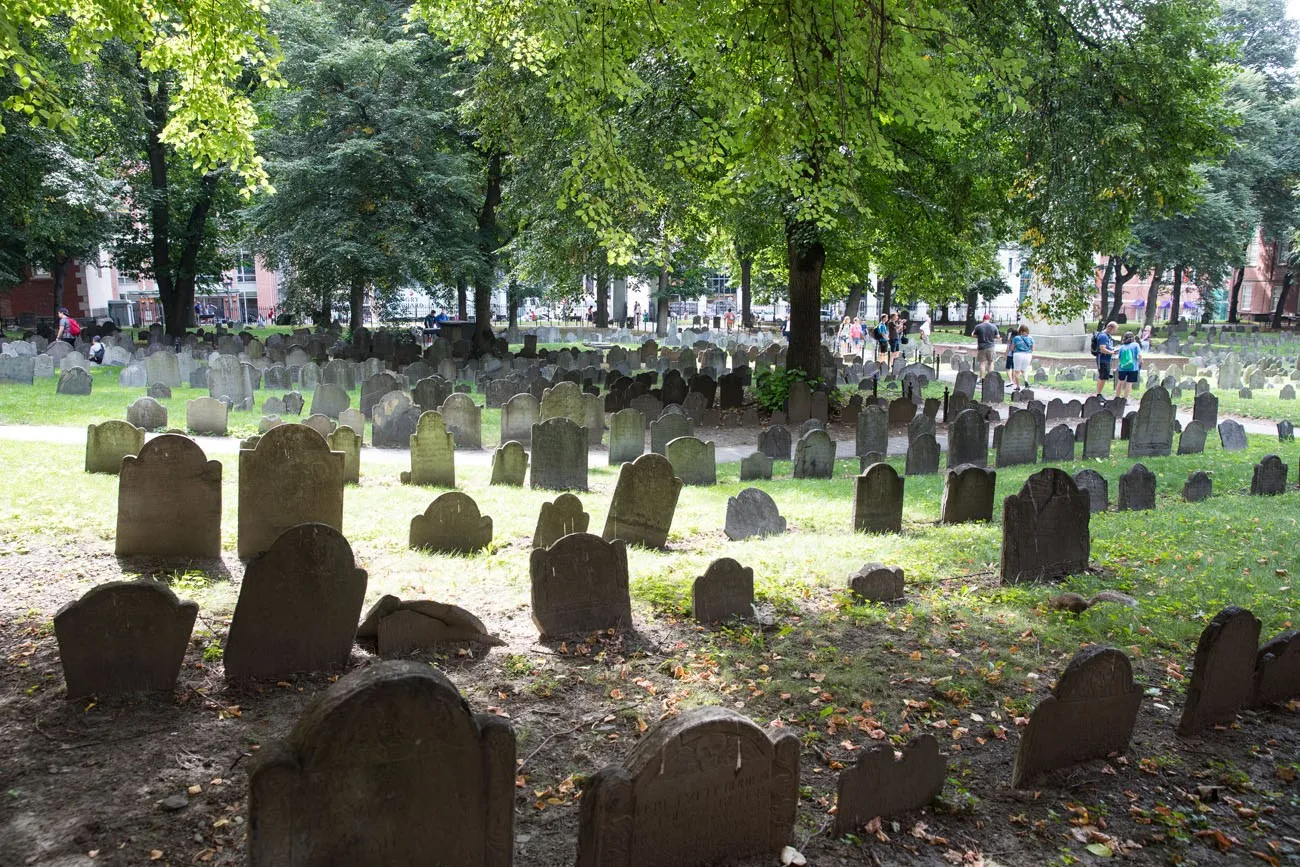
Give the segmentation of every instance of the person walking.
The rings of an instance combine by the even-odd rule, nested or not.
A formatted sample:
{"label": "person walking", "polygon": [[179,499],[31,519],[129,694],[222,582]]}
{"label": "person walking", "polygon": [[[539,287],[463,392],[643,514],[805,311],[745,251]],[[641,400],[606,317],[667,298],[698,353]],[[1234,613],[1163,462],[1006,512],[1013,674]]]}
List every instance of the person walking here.
{"label": "person walking", "polygon": [[891,367],[901,352],[901,339],[903,331],[903,323],[897,311],[895,311],[890,315],[889,322],[889,362]]}
{"label": "person walking", "polygon": [[1030,335],[1028,325],[1022,324],[1012,338],[1012,360],[1011,377],[1016,391],[1027,387],[1027,378],[1032,356],[1034,341]]}
{"label": "person walking", "polygon": [[972,334],[976,339],[976,360],[979,370],[981,380],[992,371],[994,348],[999,340],[999,332],[997,328],[991,321],[991,316],[986,312],[980,324],[975,327]]}
{"label": "person walking", "polygon": [[918,325],[918,331],[922,346],[927,347],[931,347],[931,320],[928,313],[923,313]]}
{"label": "person walking", "polygon": [[888,361],[889,345],[889,333],[888,314],[882,313],[880,316],[879,322],[875,329],[876,349],[876,362],[882,364]]}
{"label": "person walking", "polygon": [[850,350],[852,355],[861,357],[863,353],[863,329],[860,317],[854,317],[850,327]]}
{"label": "person walking", "polygon": [[1092,350],[1097,359],[1097,374],[1096,395],[1100,396],[1104,389],[1106,381],[1113,378],[1111,367],[1113,358],[1116,353],[1114,346],[1113,335],[1117,329],[1117,323],[1112,321],[1106,323],[1102,329],[1094,334]]}
{"label": "person walking", "polygon": [[80,327],[76,320],[70,317],[69,310],[65,307],[60,307],[58,313],[58,328],[56,334],[56,340],[62,340],[75,348],[76,338],[80,333]]}
{"label": "person walking", "polygon": [[1147,353],[1151,351],[1152,325],[1145,325],[1142,329],[1136,340],[1139,346],[1140,353]]}
{"label": "person walking", "polygon": [[842,356],[850,354],[850,340],[851,320],[846,314],[843,318],[837,333],[836,342],[837,354]]}
{"label": "person walking", "polygon": [[1133,387],[1139,381],[1141,348],[1138,340],[1132,331],[1124,333],[1122,343],[1116,352],[1117,378],[1115,389],[1115,397],[1125,399],[1131,396]]}

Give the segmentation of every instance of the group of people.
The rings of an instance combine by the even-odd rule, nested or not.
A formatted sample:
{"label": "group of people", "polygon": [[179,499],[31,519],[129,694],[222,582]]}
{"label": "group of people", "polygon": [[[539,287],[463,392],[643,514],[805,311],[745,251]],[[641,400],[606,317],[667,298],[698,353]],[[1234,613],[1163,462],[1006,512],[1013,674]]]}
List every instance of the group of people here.
{"label": "group of people", "polygon": [[1101,396],[1107,380],[1114,381],[1113,397],[1126,399],[1132,395],[1133,387],[1139,380],[1142,355],[1150,351],[1152,327],[1148,324],[1138,333],[1126,331],[1117,346],[1115,336],[1119,326],[1115,321],[1106,323],[1092,338],[1092,351],[1097,359],[1097,374],[1096,395]]}
{"label": "group of people", "polygon": [[[1022,324],[1008,329],[1005,342],[1005,366],[1016,390],[1027,387],[1035,340],[1030,334],[1028,325]],[[987,312],[972,333],[977,342],[976,357],[981,379],[989,374],[993,368],[995,350],[1003,337]]]}
{"label": "group of people", "polygon": [[[878,363],[892,363],[902,353],[902,346],[908,343],[909,322],[898,311],[880,315],[878,323],[872,328],[863,323],[860,317],[844,316],[836,338],[840,355],[865,357],[865,349],[867,341],[874,343],[875,359]],[[929,316],[923,315],[918,324],[918,332],[923,344],[929,344],[930,324]]]}

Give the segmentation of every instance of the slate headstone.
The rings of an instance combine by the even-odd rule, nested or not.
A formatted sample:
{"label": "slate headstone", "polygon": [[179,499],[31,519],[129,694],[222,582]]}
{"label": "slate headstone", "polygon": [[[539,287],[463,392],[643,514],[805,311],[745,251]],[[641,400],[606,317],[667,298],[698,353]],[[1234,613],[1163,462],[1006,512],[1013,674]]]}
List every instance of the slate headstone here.
{"label": "slate headstone", "polygon": [[630,544],[652,548],[661,548],[665,546],[683,483],[676,475],[675,468],[666,457],[650,453],[620,467],[619,477],[611,500],[603,535],[606,540],[621,539]]}
{"label": "slate headstone", "polygon": [[965,465],[947,470],[940,508],[940,524],[952,524],[970,522],[987,522],[992,520],[996,482],[996,471],[973,465]]}
{"label": "slate headstone", "polygon": [[431,410],[420,415],[416,430],[409,438],[409,445],[411,470],[400,474],[401,483],[407,484],[451,488],[455,488],[455,459],[454,436],[446,428],[440,413]]}
{"label": "slate headstone", "polygon": [[163,434],[145,443],[136,456],[126,455],[122,461],[118,494],[115,553],[119,556],[150,555],[164,557],[217,558],[221,556],[222,464],[215,460],[208,460],[202,449],[190,438],[175,434]]}
{"label": "slate headstone", "polygon": [[792,478],[829,479],[833,477],[836,445],[824,429],[814,429],[803,435],[796,445],[792,471]]}
{"label": "slate headstone", "polygon": [[888,463],[877,463],[870,466],[855,479],[855,494],[853,514],[853,527],[856,532],[885,533],[901,533],[904,487],[904,480]]}
{"label": "slate headstone", "polygon": [[978,411],[974,408],[963,410],[948,427],[948,468],[968,464],[985,467],[988,462],[988,424]]}
{"label": "slate headstone", "polygon": [[741,460],[739,474],[740,481],[770,480],[772,476],[773,459],[760,451],[755,451]]}
{"label": "slate headstone", "polygon": [[1240,451],[1247,448],[1247,441],[1244,427],[1234,419],[1228,419],[1219,423],[1218,428],[1221,443],[1224,451]]}
{"label": "slate headstone", "polygon": [[1238,711],[1250,707],[1253,701],[1255,667],[1261,623],[1250,611],[1234,606],[1219,611],[1203,631],[1198,642],[1178,733],[1186,737],[1212,725],[1232,723]]}
{"label": "slate headstone", "polygon": [[878,563],[867,563],[850,576],[848,586],[851,593],[856,598],[871,602],[888,602],[902,599],[905,593],[904,570],[900,567],[891,567]]}
{"label": "slate headstone", "polygon": [[316,432],[300,424],[283,424],[261,436],[253,449],[240,449],[238,480],[238,557],[248,559],[266,550],[289,529],[301,524],[319,522],[336,529],[341,528],[343,507],[343,455],[330,449],[327,442]]}
{"label": "slate headstone", "polygon": [[587,533],[572,533],[562,537],[548,548],[534,548],[530,557],[531,601],[533,620],[543,638],[553,638],[568,635],[584,635],[597,631],[629,628],[632,624],[628,578],[626,546],[622,539],[608,541]]}
{"label": "slate headstone", "polygon": [[919,809],[932,803],[942,791],[947,774],[947,762],[940,753],[937,740],[930,734],[922,734],[903,747],[901,759],[896,759],[892,744],[864,751],[853,766],[841,772],[837,782],[837,796],[834,834],[838,837],[852,833],[872,820]]}
{"label": "slate headstone", "polygon": [[727,537],[735,542],[749,538],[783,534],[786,530],[787,522],[780,514],[777,505],[770,496],[759,488],[744,488],[734,497],[728,498],[725,527],[724,531]]}
{"label": "slate headstone", "polygon": [[735,559],[723,557],[713,561],[702,576],[697,577],[693,583],[691,601],[693,618],[700,623],[720,622],[735,617],[746,619],[753,618],[754,569],[742,566]]}
{"label": "slate headstone", "polygon": [[610,429],[608,459],[610,467],[637,459],[645,452],[645,440],[646,434],[645,417],[635,409],[623,409],[613,414],[610,420]]}
{"label": "slate headstone", "polygon": [[665,453],[673,469],[674,474],[686,485],[699,486],[709,486],[717,483],[715,449],[715,445],[712,441],[706,442],[690,436],[675,438],[667,444]]}
{"label": "slate headstone", "polygon": [[918,436],[909,443],[905,463],[905,475],[930,475],[938,472],[940,461],[940,448],[936,438],[933,434],[926,433]]}
{"label": "slate headstone", "polygon": [[1105,512],[1109,506],[1109,488],[1107,480],[1096,471],[1091,469],[1086,469],[1074,474],[1073,479],[1077,487],[1088,495],[1090,512]]}
{"label": "slate headstone", "polygon": [[566,416],[555,416],[533,425],[530,483],[532,490],[586,490],[588,483],[588,446],[586,429]]}
{"label": "slate headstone", "polygon": [[1254,467],[1250,491],[1251,495],[1260,495],[1264,496],[1281,494],[1286,490],[1288,474],[1288,466],[1275,453],[1266,456]]}
{"label": "slate headstone", "polygon": [[532,542],[533,548],[548,548],[562,537],[571,533],[584,533],[588,531],[590,516],[584,510],[580,499],[575,494],[563,493],[551,502],[544,502],[541,507]]}
{"label": "slate headstone", "polygon": [[504,443],[495,450],[493,457],[490,484],[517,487],[523,487],[528,469],[529,457],[522,444],[514,441]]}
{"label": "slate headstone", "polygon": [[1179,443],[1177,451],[1178,455],[1193,454],[1201,454],[1204,450],[1206,435],[1206,429],[1198,420],[1192,420],[1184,428],[1179,437]]}
{"label": "slate headstone", "polygon": [[1046,462],[1069,462],[1074,460],[1076,439],[1074,433],[1068,425],[1061,424],[1053,427],[1046,435],[1043,445],[1042,460]]}
{"label": "slate headstone", "polygon": [[1143,395],[1130,432],[1128,454],[1130,458],[1165,456],[1171,455],[1175,412],[1169,392],[1162,387],[1156,386],[1147,390]]}
{"label": "slate headstone", "polygon": [[1087,569],[1090,550],[1090,506],[1088,494],[1080,490],[1068,474],[1056,468],[1046,468],[1030,476],[1019,493],[1005,498],[1003,506],[1001,573],[1003,583],[1054,579]]}
{"label": "slate headstone", "polygon": [[1137,463],[1120,476],[1117,504],[1118,511],[1130,511],[1151,510],[1155,508],[1156,475],[1141,463]]}
{"label": "slate headstone", "polygon": [[1185,502],[1192,503],[1202,502],[1212,495],[1213,482],[1211,477],[1206,471],[1195,471],[1189,474],[1184,486],[1182,496]]}
{"label": "slate headstone", "polygon": [[411,548],[449,554],[466,554],[486,548],[492,541],[493,525],[491,517],[481,515],[477,503],[468,495],[460,491],[449,491],[436,497],[423,514],[415,516],[410,523],[409,544]]}
{"label": "slate headstone", "polygon": [[[758,437],[758,451],[773,460],[790,460],[792,455],[791,437],[788,429],[781,425],[773,425],[762,430]],[[858,423],[861,425],[861,415]]]}

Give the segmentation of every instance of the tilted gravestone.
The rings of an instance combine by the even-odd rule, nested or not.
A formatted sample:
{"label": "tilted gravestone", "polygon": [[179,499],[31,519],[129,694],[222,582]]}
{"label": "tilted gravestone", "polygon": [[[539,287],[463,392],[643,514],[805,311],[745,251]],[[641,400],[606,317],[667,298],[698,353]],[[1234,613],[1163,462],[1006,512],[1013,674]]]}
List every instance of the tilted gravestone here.
{"label": "tilted gravestone", "polygon": [[341,426],[326,437],[329,446],[332,451],[341,452],[344,456],[344,464],[343,479],[345,484],[359,484],[359,476],[361,445],[361,437],[351,428],[347,426]]}
{"label": "tilted gravestone", "polygon": [[996,466],[1001,467],[1033,463],[1037,463],[1038,447],[1038,433],[1037,420],[1034,414],[1027,410],[1012,410],[1007,422],[1003,427],[1000,440],[997,445]]}
{"label": "tilted gravestone", "polygon": [[888,463],[878,463],[869,467],[855,479],[855,494],[853,514],[853,527],[856,532],[887,533],[899,533],[901,529],[904,489],[904,480]]}
{"label": "tilted gravestone", "polygon": [[1142,690],[1133,681],[1130,661],[1120,650],[1102,646],[1094,646],[1077,651],[1049,695],[1032,712],[1017,752],[1011,782],[1013,788],[1025,787],[1035,776],[1049,771],[1127,751],[1143,694]]}
{"label": "tilted gravestone", "polygon": [[1288,468],[1278,455],[1272,454],[1266,456],[1254,467],[1250,491],[1251,495],[1274,495],[1284,493],[1286,489],[1288,474]]}
{"label": "tilted gravestone", "polygon": [[1156,480],[1155,474],[1142,464],[1138,462],[1120,476],[1117,506],[1118,511],[1130,511],[1151,510],[1155,508]]}
{"label": "tilted gravestone", "polygon": [[342,524],[344,455],[330,450],[328,443],[316,432],[300,424],[283,424],[260,436],[253,449],[240,449],[238,483],[238,556],[245,560],[267,550],[286,530],[300,524],[319,522],[339,530]]}
{"label": "tilted gravestone", "polygon": [[402,385],[396,375],[385,371],[369,377],[362,382],[359,403],[360,410],[366,418],[370,417],[373,408],[383,396],[393,391],[402,390]]}
{"label": "tilted gravestone", "polygon": [[1221,610],[1204,629],[1199,639],[1193,662],[1193,668],[1178,729],[1179,735],[1188,736],[1212,725],[1232,723],[1237,712],[1250,706],[1253,702],[1255,667],[1261,623],[1250,611],[1234,606]]}
{"label": "tilted gravestone", "polygon": [[492,462],[491,485],[523,487],[529,464],[529,456],[521,443],[511,441],[502,444],[494,453]]}
{"label": "tilted gravestone", "polygon": [[552,502],[544,502],[541,507],[532,542],[533,548],[548,548],[565,535],[572,533],[584,533],[588,531],[590,516],[583,509],[581,501],[575,494],[563,493]]}
{"label": "tilted gravestone", "polygon": [[651,453],[666,455],[667,444],[674,439],[693,436],[693,427],[689,419],[682,414],[666,412],[660,417],[650,423]]}
{"label": "tilted gravestone", "polygon": [[409,396],[402,392],[389,392],[372,409],[372,421],[371,444],[379,448],[408,448],[411,436],[416,433],[423,408],[413,404]]}
{"label": "tilted gravestone", "polygon": [[800,438],[796,445],[792,471],[792,477],[796,479],[805,478],[829,479],[833,477],[836,445],[824,429],[816,429],[808,432]]}
{"label": "tilted gravestone", "polygon": [[660,723],[635,746],[625,763],[606,767],[593,776],[581,801],[577,867],[633,867],[637,865],[666,864],[694,867],[756,856],[773,859],[789,841],[797,811],[799,746],[796,736],[786,731],[772,740],[764,729],[733,709],[717,707],[693,708]]}
{"label": "tilted gravestone", "polygon": [[1001,575],[1003,583],[1054,579],[1087,569],[1090,550],[1089,516],[1090,508],[1088,495],[1079,489],[1068,474],[1056,468],[1046,468],[1029,477],[1019,493],[1005,498],[1003,506],[1003,538],[1001,560]]}
{"label": "tilted gravestone", "polygon": [[428,600],[404,601],[392,595],[384,595],[368,610],[357,630],[357,642],[373,643],[379,655],[385,658],[400,657],[423,651],[475,650],[503,645],[502,641],[489,633],[480,619],[461,607]]}
{"label": "tilted gravestone", "polygon": [[1175,412],[1169,392],[1161,386],[1154,386],[1143,394],[1129,437],[1128,457],[1133,458],[1171,455]]}
{"label": "tilted gravestone", "polygon": [[1046,433],[1043,444],[1042,460],[1045,462],[1074,461],[1076,439],[1075,435],[1068,425],[1061,424],[1055,426]]}
{"label": "tilted gravestone", "polygon": [[481,418],[481,410],[467,394],[454,393],[446,399],[439,409],[447,429],[454,435],[455,449],[482,449]]}
{"label": "tilted gravestone", "polygon": [[85,369],[78,367],[73,367],[61,372],[56,388],[56,393],[61,395],[80,396],[90,395],[93,388],[93,379]]}
{"label": "tilted gravestone", "polygon": [[1206,429],[1198,420],[1191,420],[1179,435],[1177,454],[1181,455],[1190,454],[1198,454],[1203,453],[1206,439]]}
{"label": "tilted gravestone", "polygon": [[415,516],[410,523],[409,544],[410,548],[450,554],[467,554],[487,547],[492,539],[493,525],[491,517],[481,515],[476,502],[468,495],[460,491],[449,491],[435,498],[422,515]]}
{"label": "tilted gravestone", "polygon": [[[367,582],[366,570],[357,569],[350,544],[336,528],[319,523],[303,523],[285,530],[268,549],[248,562],[223,654],[226,677],[280,679],[296,673],[326,671],[343,667],[349,658]],[[262,441],[275,434],[274,429]]]}
{"label": "tilted gravestone", "polygon": [[197,603],[179,600],[167,586],[150,580],[110,582],[94,587],[79,599],[62,607],[54,616],[54,628],[69,699],[92,695],[102,698],[127,692],[170,690],[174,687],[198,611]]}
{"label": "tilted gravestone", "polygon": [[1228,419],[1218,424],[1218,431],[1222,447],[1226,451],[1240,451],[1247,449],[1247,440],[1244,428],[1240,423],[1233,419]]}
{"label": "tilted gravestone", "polygon": [[1185,483],[1182,494],[1184,501],[1190,503],[1202,502],[1212,495],[1213,482],[1211,477],[1206,471],[1195,471],[1190,473]]}
{"label": "tilted gravestone", "polygon": [[531,444],[532,426],[537,423],[539,415],[539,400],[531,394],[521,393],[513,396],[503,404],[500,420],[500,441],[514,440],[526,445]]}
{"label": "tilted gravestone", "polygon": [[147,442],[136,456],[126,456],[122,462],[119,487],[115,553],[119,556],[146,555],[218,558],[221,552],[221,490],[222,466],[219,461],[207,459],[203,451],[193,440],[181,435],[163,434]]}
{"label": "tilted gravestone", "polygon": [[611,501],[603,534],[606,540],[621,539],[630,544],[653,548],[662,548],[666,543],[683,482],[676,474],[674,466],[665,457],[651,453],[622,465]]}
{"label": "tilted gravestone", "polygon": [[968,522],[991,521],[993,516],[994,496],[996,485],[996,471],[972,465],[964,465],[947,471],[940,509],[940,524],[951,524]]}
{"label": "tilted gravestone", "polygon": [[1073,476],[1073,480],[1078,488],[1088,496],[1090,513],[1107,511],[1109,504],[1109,488],[1108,481],[1096,471],[1091,469],[1086,469],[1080,471]]}
{"label": "tilted gravestone", "polygon": [[702,576],[697,577],[693,582],[691,600],[693,617],[697,622],[706,623],[722,621],[733,617],[752,618],[754,585],[752,568],[744,567],[734,559],[724,557],[713,561]]}
{"label": "tilted gravestone", "polygon": [[740,481],[771,480],[773,463],[772,458],[759,451],[755,451],[741,460],[739,474]]}
{"label": "tilted gravestone", "polygon": [[85,455],[85,472],[118,474],[124,457],[138,454],[145,443],[145,431],[125,421],[119,420],[109,420],[97,425],[93,424],[88,425]]}
{"label": "tilted gravestone", "polygon": [[954,393],[962,393],[969,397],[973,397],[979,381],[978,375],[972,371],[968,370],[962,370],[957,374],[953,390]]}
{"label": "tilted gravestone", "polygon": [[411,470],[400,474],[401,483],[407,484],[455,488],[455,450],[453,434],[446,429],[440,413],[431,410],[421,414],[416,430],[409,438]]}
{"label": "tilted gravestone", "polygon": [[986,466],[988,462],[988,424],[977,409],[965,409],[954,419],[948,430],[948,457],[947,466],[950,468],[967,464]]}
{"label": "tilted gravestone", "polygon": [[777,505],[767,493],[757,488],[746,488],[728,500],[724,531],[728,538],[735,542],[749,538],[783,534],[786,530],[787,522],[780,514]]}
{"label": "tilted gravestone", "polygon": [[672,466],[674,474],[686,485],[701,486],[715,485],[717,481],[716,470],[715,443],[707,442],[689,436],[676,438],[667,444],[665,454]]}
{"label": "tilted gravestone", "polygon": [[926,433],[918,436],[909,443],[905,463],[905,475],[930,475],[938,472],[940,461],[940,448],[936,438],[933,434]]}
{"label": "tilted gravestone", "polygon": [[566,416],[556,416],[533,425],[530,483],[532,490],[586,490],[588,485],[588,446],[586,429]]}
{"label": "tilted gravestone", "polygon": [[1083,459],[1110,458],[1116,419],[1109,409],[1101,409],[1091,415],[1084,423]]}
{"label": "tilted gravestone", "polygon": [[837,804],[834,834],[839,837],[854,832],[872,820],[918,809],[932,803],[941,793],[946,777],[947,761],[940,753],[937,740],[932,735],[922,734],[903,747],[901,759],[895,759],[893,745],[886,745],[864,752],[853,766],[841,772],[837,782]]}
{"label": "tilted gravestone", "polygon": [[774,425],[763,429],[758,436],[757,450],[773,460],[790,460],[792,455],[791,437],[788,429],[781,425]]}
{"label": "tilted gravestone", "polygon": [[588,533],[573,533],[564,536],[548,548],[534,548],[530,557],[531,603],[533,620],[543,638],[586,634],[600,630],[629,628],[632,624],[628,578],[626,546],[622,539],[608,541]]}
{"label": "tilted gravestone", "polygon": [[287,738],[258,752],[249,773],[249,867],[303,867],[332,864],[366,867],[428,863],[432,853],[455,853],[455,863],[467,867],[509,867],[512,859],[516,740],[508,720],[494,714],[474,714],[447,676],[422,662],[385,661],[345,676],[323,693],[300,719]]}
{"label": "tilted gravestone", "polygon": [[1254,683],[1253,705],[1257,707],[1284,703],[1300,694],[1300,631],[1292,630],[1280,634],[1260,648],[1256,661]]}
{"label": "tilted gravestone", "polygon": [[867,563],[852,574],[848,581],[848,587],[852,595],[860,599],[871,602],[882,602],[895,601],[903,598],[905,594],[904,570],[900,567],[891,567],[878,563]]}
{"label": "tilted gravestone", "polygon": [[611,467],[639,458],[645,451],[645,438],[646,434],[645,417],[636,409],[623,409],[613,414],[610,420],[610,428],[608,462]]}

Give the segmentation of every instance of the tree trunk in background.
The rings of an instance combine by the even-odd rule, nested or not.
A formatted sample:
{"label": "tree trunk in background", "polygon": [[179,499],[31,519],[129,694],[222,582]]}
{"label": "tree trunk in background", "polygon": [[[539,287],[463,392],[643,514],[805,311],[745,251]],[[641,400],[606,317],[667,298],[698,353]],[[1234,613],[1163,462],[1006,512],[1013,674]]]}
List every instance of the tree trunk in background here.
{"label": "tree trunk in background", "polygon": [[327,293],[321,300],[321,305],[319,309],[313,312],[313,322],[318,327],[328,327],[332,321],[332,296]]}
{"label": "tree trunk in background", "polygon": [[518,283],[516,279],[512,278],[509,282],[507,292],[508,327],[513,330],[518,330],[518,320],[519,304],[520,300]]}
{"label": "tree trunk in background", "polygon": [[885,276],[880,278],[878,285],[878,292],[881,302],[880,313],[890,313],[893,303],[894,280],[892,276]]}
{"label": "tree trunk in background", "polygon": [[1103,318],[1103,322],[1108,321],[1116,321],[1122,311],[1124,296],[1124,288],[1126,284],[1134,275],[1137,267],[1130,265],[1126,267],[1122,257],[1117,257],[1115,261],[1114,278],[1114,297],[1108,314]]}
{"label": "tree trunk in background", "polygon": [[488,156],[486,184],[483,204],[477,216],[477,240],[480,263],[474,281],[474,300],[476,324],[473,336],[473,353],[477,356],[491,351],[495,336],[492,327],[491,297],[496,277],[497,251],[500,245],[495,211],[502,201],[502,154],[494,149]]}
{"label": "tree trunk in background", "polygon": [[353,280],[349,288],[349,328],[353,333],[364,324],[363,310],[365,282],[359,278]]}
{"label": "tree trunk in background", "polygon": [[1155,314],[1158,301],[1158,294],[1160,278],[1163,271],[1163,264],[1159,263],[1154,266],[1151,281],[1148,290],[1146,302],[1146,307],[1144,311],[1144,325],[1154,325]]}
{"label": "tree trunk in background", "polygon": [[1285,273],[1277,305],[1272,318],[1272,327],[1279,330],[1282,326],[1282,318],[1287,301],[1292,288],[1293,278],[1293,269],[1288,267]]}
{"label": "tree trunk in background", "polygon": [[753,262],[752,258],[742,258],[740,262],[741,274],[741,319],[742,327],[746,329],[753,328],[752,301],[751,295],[752,283],[752,268]]}
{"label": "tree trunk in background", "polygon": [[862,294],[862,284],[856,282],[849,287],[849,291],[846,300],[846,307],[845,314],[851,320],[860,316],[860,310]]}
{"label": "tree trunk in background", "polygon": [[976,306],[978,302],[978,292],[973,286],[967,290],[965,302],[966,308],[965,320],[963,324],[963,334],[967,336],[972,336],[976,322]]}
{"label": "tree trunk in background", "polygon": [[1098,309],[1100,318],[1104,321],[1108,308],[1108,293],[1110,281],[1115,269],[1115,261],[1114,257],[1108,257],[1106,266],[1100,286],[1100,303]]}
{"label": "tree trunk in background", "polygon": [[607,265],[602,264],[597,267],[595,278],[595,296],[596,300],[595,319],[595,325],[599,328],[608,328],[610,279]]}
{"label": "tree trunk in background", "polygon": [[68,260],[55,256],[52,263],[53,293],[53,307],[52,314],[57,318],[58,311],[63,307],[65,276],[64,272]]}
{"label": "tree trunk in background", "polygon": [[1169,322],[1170,326],[1176,325],[1179,320],[1180,314],[1183,273],[1181,265],[1175,265],[1171,297],[1170,317]]}
{"label": "tree trunk in background", "polygon": [[1230,291],[1229,306],[1227,320],[1228,323],[1236,323],[1239,321],[1238,316],[1238,310],[1240,293],[1244,280],[1244,267],[1236,270]]}
{"label": "tree trunk in background", "polygon": [[788,224],[786,229],[789,284],[790,317],[789,328],[790,336],[786,362],[786,370],[801,370],[810,377],[821,377],[820,311],[822,275],[826,254],[815,223],[805,221]]}
{"label": "tree trunk in background", "polygon": [[667,336],[668,332],[668,323],[670,308],[668,267],[665,263],[661,268],[658,279],[658,286],[655,295],[656,308],[655,312],[656,328],[656,336],[660,338]]}
{"label": "tree trunk in background", "polygon": [[457,319],[460,321],[468,321],[468,316],[467,296],[468,288],[468,282],[463,278],[457,278]]}

